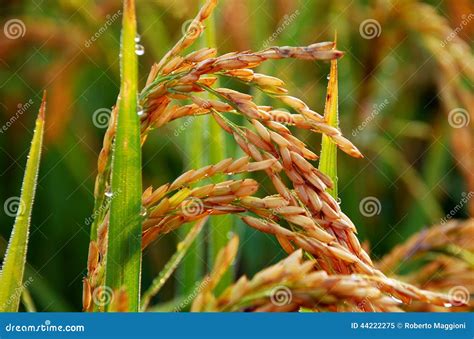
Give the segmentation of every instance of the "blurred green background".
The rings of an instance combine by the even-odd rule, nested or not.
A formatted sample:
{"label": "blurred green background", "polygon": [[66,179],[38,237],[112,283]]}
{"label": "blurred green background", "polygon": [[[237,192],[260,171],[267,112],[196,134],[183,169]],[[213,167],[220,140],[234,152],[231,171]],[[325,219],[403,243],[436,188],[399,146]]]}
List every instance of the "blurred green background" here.
{"label": "blurred green background", "polygon": [[[357,224],[360,236],[376,259],[414,232],[440,222],[456,206],[462,205],[455,218],[467,217],[473,202],[462,203],[463,193],[473,191],[473,121],[459,127],[451,122],[453,109],[470,119],[473,113],[472,82],[472,63],[473,3],[469,0],[434,1],[250,0],[221,0],[216,12],[218,50],[221,54],[236,50],[259,50],[272,45],[304,45],[333,39],[337,30],[337,48],[347,53],[339,62],[339,107],[342,132],[365,154],[365,159],[352,159],[341,153],[339,157],[339,186],[342,210]],[[36,278],[30,289],[39,311],[80,310],[82,282],[86,267],[89,226],[86,220],[92,214],[96,163],[106,125],[97,119],[99,113],[110,110],[119,91],[118,55],[121,18],[121,2],[117,0],[35,0],[25,1],[5,0],[0,3],[0,121],[4,127],[0,132],[0,202],[3,206],[9,197],[18,196],[35,119],[43,88],[48,92],[46,140],[32,222],[28,262]],[[149,68],[179,39],[187,22],[198,10],[198,0],[137,0],[138,24],[145,52],[140,58],[141,86],[145,82]],[[143,173],[144,186],[159,185],[172,180],[188,167],[185,149],[187,123],[178,121],[152,133],[144,148]],[[258,71],[282,78],[286,82],[291,94],[301,98],[316,111],[323,112],[329,67],[327,63],[284,60],[265,64]],[[243,239],[237,273],[252,274],[280,258],[283,252],[271,237],[238,224]],[[176,234],[161,237],[144,255],[144,286],[148,285],[175,249]],[[0,212],[0,233],[4,240],[9,237],[14,217]],[[318,153],[321,136],[302,133],[298,134]],[[173,283],[169,283],[157,301],[166,301],[173,296]],[[364,211],[361,201],[375,201],[375,211]],[[259,103],[273,104],[270,100],[256,94]],[[7,24],[14,23],[20,31],[9,31]]]}

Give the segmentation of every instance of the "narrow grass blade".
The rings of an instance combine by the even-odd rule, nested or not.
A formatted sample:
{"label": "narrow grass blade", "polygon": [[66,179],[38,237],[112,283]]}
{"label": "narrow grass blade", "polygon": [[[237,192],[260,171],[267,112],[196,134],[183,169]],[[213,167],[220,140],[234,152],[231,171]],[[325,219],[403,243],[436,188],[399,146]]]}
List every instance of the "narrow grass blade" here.
{"label": "narrow grass blade", "polygon": [[[204,260],[205,254],[204,243],[202,235],[198,235],[196,240],[191,245],[183,260],[181,267],[178,270],[178,278],[180,282],[177,287],[179,294],[186,295],[191,294],[197,281],[202,278],[204,269]],[[190,159],[190,168],[199,168],[203,167],[205,163],[203,150],[205,145],[202,132],[205,127],[205,117],[195,117],[192,123],[191,130],[186,134],[188,149],[187,149]],[[192,223],[181,226],[179,230],[180,239],[184,239],[186,235],[192,230]]]}
{"label": "narrow grass blade", "polygon": [[127,296],[129,311],[138,311],[140,302],[141,248],[141,197],[142,189],[141,166],[140,127],[139,117],[137,111],[137,80],[138,76],[137,57],[135,44],[136,32],[135,2],[131,0],[124,0],[121,45],[121,80],[120,97],[118,103],[117,129],[113,154],[111,188],[117,194],[111,203],[106,266],[106,285],[114,291],[124,289]]}
{"label": "narrow grass blade", "polygon": [[[226,246],[229,241],[229,237],[233,229],[234,219],[232,215],[214,217],[210,219],[208,252],[208,267],[213,267],[216,258],[220,250]],[[227,157],[227,150],[225,133],[214,119],[209,119],[209,127],[210,135],[209,146],[210,148],[209,153],[210,163],[215,164]],[[208,20],[207,26],[205,31],[204,36],[207,47],[216,47],[216,22],[214,13]],[[219,285],[216,290],[218,294],[231,284],[233,279],[233,274],[232,270],[228,270],[222,278]],[[215,180],[218,182],[226,180],[225,175],[215,176]],[[207,92],[206,96],[211,96]],[[217,88],[220,85],[216,83]]]}
{"label": "narrow grass blade", "polygon": [[[370,144],[371,149],[378,154],[383,161],[392,168],[395,172],[399,174],[401,180],[405,183],[408,190],[415,200],[417,204],[419,211],[424,214],[426,218],[430,223],[435,224],[439,222],[443,217],[443,210],[433,193],[423,180],[417,169],[410,164],[405,157],[404,154],[394,147],[383,138],[379,137]],[[379,151],[383,149],[383,153]]]}
{"label": "narrow grass blade", "polygon": [[23,279],[25,267],[30,223],[36,187],[41,154],[42,145],[44,130],[44,120],[46,104],[44,93],[38,116],[30,150],[29,153],[22,185],[21,194],[17,214],[0,274],[0,312],[14,312],[18,311],[19,304],[23,289]]}
{"label": "narrow grass blade", "polygon": [[37,310],[31,295],[28,289],[24,288],[26,289],[23,289],[21,299],[26,311],[29,312],[36,312]]}
{"label": "narrow grass blade", "polygon": [[141,310],[144,311],[146,310],[151,300],[151,298],[157,294],[176,269],[182,260],[185,255],[188,251],[198,235],[200,234],[203,227],[207,220],[207,218],[204,218],[199,221],[193,225],[193,226],[186,236],[184,240],[179,243],[177,247],[177,250],[167,263],[163,269],[159,274],[153,281],[151,285],[147,291],[143,295],[141,305]]}
{"label": "narrow grass blade", "polygon": [[[324,134],[322,137],[322,145],[319,166],[319,170],[329,176],[333,182],[333,188],[327,191],[335,198],[338,198],[337,177],[337,145],[331,141],[331,139]],[[338,83],[337,60],[332,60],[330,69],[329,80],[327,91],[324,116],[328,124],[336,128],[339,126],[338,107]]]}

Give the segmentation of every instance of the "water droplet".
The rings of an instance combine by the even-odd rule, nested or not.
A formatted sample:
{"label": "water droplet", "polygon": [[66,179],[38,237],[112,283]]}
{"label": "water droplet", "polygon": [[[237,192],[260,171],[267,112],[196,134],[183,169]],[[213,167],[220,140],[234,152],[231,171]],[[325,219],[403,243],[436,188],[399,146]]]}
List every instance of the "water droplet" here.
{"label": "water droplet", "polygon": [[233,175],[235,173],[231,172],[228,172],[227,175]]}
{"label": "water droplet", "polygon": [[135,49],[135,53],[140,56],[144,55],[145,54],[145,50],[143,46],[139,44],[136,44]]}
{"label": "water droplet", "polygon": [[147,211],[148,212],[146,207],[142,206],[141,208],[140,215],[144,217],[148,216],[147,215]]}
{"label": "water droplet", "polygon": [[449,308],[453,306],[451,303],[444,303],[444,307],[445,307]]}
{"label": "water droplet", "polygon": [[136,33],[136,35],[134,39],[136,43],[140,42],[141,38],[140,34]]}
{"label": "water droplet", "polygon": [[327,80],[330,80],[330,74],[327,75]]}
{"label": "water droplet", "polygon": [[404,303],[402,301],[402,300],[399,299],[393,296],[391,298],[396,302],[400,304]]}
{"label": "water droplet", "polygon": [[337,204],[340,205],[341,203],[341,198],[338,197],[336,200]]}
{"label": "water droplet", "polygon": [[140,117],[141,116],[144,114],[144,110],[142,106],[138,105],[137,108],[137,113]]}
{"label": "water droplet", "polygon": [[105,192],[105,196],[109,198],[111,198],[113,195],[112,191],[108,190]]}

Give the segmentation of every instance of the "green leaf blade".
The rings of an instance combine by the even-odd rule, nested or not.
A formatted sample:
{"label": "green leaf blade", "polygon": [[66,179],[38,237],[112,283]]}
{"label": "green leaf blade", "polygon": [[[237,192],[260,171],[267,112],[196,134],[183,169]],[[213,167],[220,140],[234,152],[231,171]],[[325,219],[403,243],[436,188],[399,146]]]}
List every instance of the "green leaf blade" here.
{"label": "green leaf blade", "polygon": [[29,153],[22,185],[20,201],[17,214],[0,274],[0,312],[14,312],[18,311],[20,301],[23,289],[23,278],[25,269],[30,223],[36,189],[44,133],[45,99],[45,95],[43,95],[43,99],[41,104]]}
{"label": "green leaf blade", "polygon": [[[226,246],[229,240],[229,235],[232,234],[234,221],[233,215],[215,216],[210,219],[208,254],[208,266],[213,267],[219,251]],[[209,142],[209,157],[210,163],[215,164],[224,159],[228,156],[229,150],[226,143],[225,133],[219,125],[214,119],[209,119],[209,129],[210,133]],[[217,48],[216,37],[216,18],[215,13],[208,19],[208,24],[204,33],[204,36],[207,47]],[[218,287],[217,292],[221,292],[233,282],[233,272],[230,270],[224,274]],[[226,175],[219,175],[214,178],[218,182],[226,180]],[[218,79],[215,86],[219,87],[219,81]],[[206,92],[206,97],[210,98],[210,94]]]}
{"label": "green leaf blade", "polygon": [[141,306],[141,311],[146,311],[147,308],[153,296],[157,294],[166,282],[170,278],[172,274],[188,252],[194,243],[201,231],[208,218],[207,217],[198,221],[192,226],[190,230],[186,235],[184,239],[178,245],[176,251],[159,274],[153,281],[150,287],[143,295]]}
{"label": "green leaf blade", "polygon": [[[328,136],[324,135],[322,137],[322,145],[319,166],[319,170],[323,173],[329,176],[333,183],[333,187],[327,190],[336,200],[338,196],[338,187],[337,183],[338,179],[337,174],[337,146]],[[324,115],[326,122],[331,126],[337,128],[339,127],[338,105],[338,97],[337,60],[332,60],[330,70],[329,81],[327,91]]]}
{"label": "green leaf blade", "polygon": [[135,1],[131,0],[124,0],[123,23],[121,47],[121,82],[120,97],[118,103],[117,129],[113,154],[111,188],[115,195],[111,202],[106,267],[106,285],[115,291],[124,288],[127,296],[127,302],[128,311],[138,312],[140,303],[141,247],[141,198],[142,190],[141,165],[140,123],[137,111],[138,65],[135,43],[136,31]]}

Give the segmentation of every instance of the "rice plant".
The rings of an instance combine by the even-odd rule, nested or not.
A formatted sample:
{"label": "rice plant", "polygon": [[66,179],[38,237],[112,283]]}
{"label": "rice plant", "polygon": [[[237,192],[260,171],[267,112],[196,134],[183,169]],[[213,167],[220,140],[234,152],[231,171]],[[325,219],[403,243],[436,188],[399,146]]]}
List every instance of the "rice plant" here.
{"label": "rice plant", "polygon": [[[218,52],[211,16],[218,0],[207,0],[186,27],[181,38],[150,68],[144,88],[139,89],[139,57],[142,53],[138,31],[140,21],[134,0],[123,0],[120,48],[120,90],[110,117],[98,157],[86,274],[83,279],[82,305],[85,312],[191,311],[196,312],[262,311],[283,312],[314,311],[433,311],[470,310],[473,306],[469,298],[457,298],[452,290],[462,283],[470,295],[474,289],[472,282],[473,247],[462,239],[472,237],[472,220],[451,222],[416,234],[379,260],[374,260],[369,248],[360,242],[356,225],[342,209],[339,191],[338,162],[339,157],[363,158],[362,152],[344,134],[340,127],[338,66],[344,62],[344,52],[338,49],[335,41],[316,42],[307,46],[274,46],[255,51]],[[31,304],[27,290],[23,285],[29,224],[39,163],[45,107],[43,98],[24,179],[21,200],[26,206],[17,216],[0,277],[2,311],[18,311],[21,296],[26,307]],[[185,148],[191,159],[187,170],[169,182],[159,182],[142,189],[142,149],[148,140],[175,122],[193,118],[192,129]],[[304,101],[291,93],[293,89],[264,66],[285,59],[329,63],[330,67],[323,115],[319,113]],[[240,221],[248,228],[273,237],[286,255],[281,261],[263,268],[252,277],[238,276],[234,266],[241,247],[241,236],[235,232]],[[142,255],[162,237],[176,231],[181,237],[174,254],[147,287],[143,282]],[[184,282],[171,302],[165,305],[155,303],[156,298],[177,271]],[[399,8],[395,5],[389,14],[400,15],[406,25],[419,30],[406,7],[418,7],[408,1]],[[208,157],[203,157],[204,130],[210,130],[212,141]],[[305,134],[321,136],[320,147],[303,141]],[[405,264],[421,259],[416,265],[419,272],[402,269]],[[435,215],[437,208],[435,203],[425,207],[427,214]],[[427,46],[434,49],[428,33],[423,32]],[[428,7],[420,6],[421,10],[437,18]],[[424,185],[418,184],[414,194],[421,194]],[[416,172],[411,174],[412,181],[417,182]],[[235,146],[240,153],[230,152]]]}

